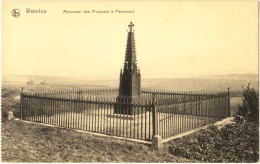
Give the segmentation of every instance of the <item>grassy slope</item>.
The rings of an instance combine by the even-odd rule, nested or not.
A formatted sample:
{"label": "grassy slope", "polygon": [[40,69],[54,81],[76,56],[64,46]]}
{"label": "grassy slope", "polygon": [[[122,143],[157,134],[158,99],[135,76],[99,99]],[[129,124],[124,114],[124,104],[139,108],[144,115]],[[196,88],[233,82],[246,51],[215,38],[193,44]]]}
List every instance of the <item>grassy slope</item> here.
{"label": "grassy slope", "polygon": [[59,128],[52,128],[37,124],[25,123],[21,121],[2,122],[2,161],[5,162],[198,162],[195,160],[190,160],[172,155],[168,152],[167,148],[160,152],[153,151],[150,146],[138,143],[106,137],[100,137],[89,134],[82,133],[71,130]]}

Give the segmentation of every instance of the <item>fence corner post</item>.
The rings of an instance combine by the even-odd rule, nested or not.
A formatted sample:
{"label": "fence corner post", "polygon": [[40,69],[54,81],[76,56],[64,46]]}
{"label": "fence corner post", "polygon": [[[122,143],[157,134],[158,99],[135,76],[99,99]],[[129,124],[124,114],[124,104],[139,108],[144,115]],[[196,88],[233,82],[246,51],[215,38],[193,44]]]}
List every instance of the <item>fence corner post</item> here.
{"label": "fence corner post", "polygon": [[153,132],[152,143],[152,147],[156,150],[161,150],[163,147],[162,143],[162,139],[160,135],[158,135],[158,126],[157,111],[155,103],[155,94],[153,94],[152,111],[152,116]]}
{"label": "fence corner post", "polygon": [[153,129],[152,133],[153,131],[153,136],[157,135],[157,134],[158,128],[157,130],[158,126],[157,117],[157,113],[155,105],[155,94],[153,94],[152,105],[152,125]]}
{"label": "fence corner post", "polygon": [[231,113],[230,104],[230,88],[228,88],[228,113],[229,117],[231,117]]}
{"label": "fence corner post", "polygon": [[22,121],[22,109],[23,97],[23,93],[24,87],[21,87],[20,100],[20,118]]}

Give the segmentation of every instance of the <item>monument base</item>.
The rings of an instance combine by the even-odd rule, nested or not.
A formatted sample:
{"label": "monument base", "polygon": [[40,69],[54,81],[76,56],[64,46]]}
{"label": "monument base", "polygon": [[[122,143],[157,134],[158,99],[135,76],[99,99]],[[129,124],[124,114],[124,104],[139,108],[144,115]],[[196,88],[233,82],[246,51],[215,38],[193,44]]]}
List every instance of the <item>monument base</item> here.
{"label": "monument base", "polygon": [[137,106],[138,99],[139,100],[141,99],[139,98],[131,98],[117,97],[116,99],[116,103],[114,107],[114,112],[115,114],[132,115],[137,115],[145,113],[145,108],[144,108]]}

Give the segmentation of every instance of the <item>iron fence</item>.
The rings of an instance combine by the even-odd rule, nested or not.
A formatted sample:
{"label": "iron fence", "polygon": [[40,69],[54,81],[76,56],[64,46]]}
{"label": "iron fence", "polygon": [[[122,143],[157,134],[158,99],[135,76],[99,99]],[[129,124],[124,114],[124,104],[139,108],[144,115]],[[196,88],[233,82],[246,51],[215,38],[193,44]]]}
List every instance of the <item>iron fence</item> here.
{"label": "iron fence", "polygon": [[[121,98],[122,101],[116,101],[118,93],[118,89],[81,89],[79,90],[70,90],[48,91],[31,92],[25,91],[21,91],[20,108],[20,118],[24,120],[49,124],[70,128],[105,134],[109,135],[136,139],[150,141],[152,140],[153,135],[160,135],[164,138],[192,129],[229,116],[229,93],[209,93],[187,92],[168,92],[147,90],[142,92],[141,96],[137,101],[132,102],[127,98]],[[126,112],[114,112],[120,108]]]}
{"label": "iron fence", "polygon": [[210,99],[199,100],[169,103],[164,104],[160,104],[155,106],[156,110],[157,120],[157,134],[165,138],[170,137],[179,133],[181,133],[198,127],[203,126],[230,116],[229,111],[229,95],[222,95],[221,97],[217,97]]}

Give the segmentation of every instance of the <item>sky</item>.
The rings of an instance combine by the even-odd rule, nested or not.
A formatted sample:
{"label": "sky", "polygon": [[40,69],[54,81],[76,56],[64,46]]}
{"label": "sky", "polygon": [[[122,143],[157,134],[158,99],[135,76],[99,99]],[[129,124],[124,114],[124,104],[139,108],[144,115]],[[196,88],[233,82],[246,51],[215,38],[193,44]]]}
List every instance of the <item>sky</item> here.
{"label": "sky", "polygon": [[[119,78],[119,73],[124,61],[127,36],[127,28],[130,21],[134,23],[137,59],[142,78],[168,78],[189,77],[205,75],[245,73],[258,73],[258,1],[234,0],[209,1],[205,0],[195,1],[190,0],[180,1],[100,1],[28,1],[4,1],[2,7],[2,74],[65,76],[91,78]],[[48,13],[25,13],[28,8],[32,10],[46,10]],[[20,17],[13,17],[10,12],[15,8],[20,10]],[[114,13],[115,10],[128,11],[134,11],[134,13]],[[108,11],[111,13],[92,13],[92,10],[99,11]],[[63,13],[65,11],[82,11],[82,13]],[[83,13],[85,10],[91,13]]]}

